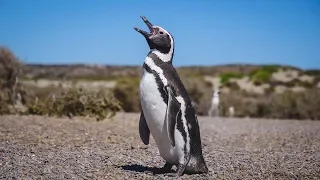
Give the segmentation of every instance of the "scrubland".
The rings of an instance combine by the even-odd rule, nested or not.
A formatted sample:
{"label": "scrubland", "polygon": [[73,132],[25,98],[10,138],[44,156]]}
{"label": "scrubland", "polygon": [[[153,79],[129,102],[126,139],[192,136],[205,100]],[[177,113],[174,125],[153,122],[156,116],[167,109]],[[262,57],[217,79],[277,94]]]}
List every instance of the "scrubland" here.
{"label": "scrubland", "polygon": [[[151,173],[164,164],[153,141],[150,146],[144,146],[138,135],[138,123],[140,108],[138,89],[141,67],[119,66],[57,65],[33,65],[23,64],[12,51],[4,47],[0,48],[0,177],[6,179],[73,179],[163,179],[166,175]],[[205,158],[211,173],[205,175],[184,175],[183,179],[320,179],[320,121],[313,121],[320,119],[320,70],[302,70],[294,67],[271,65],[260,66],[248,65],[224,65],[209,67],[178,67],[178,72],[195,106],[199,118]],[[207,117],[213,89],[220,88],[221,105],[219,118]],[[235,111],[233,117],[229,117],[228,107],[234,107]]]}

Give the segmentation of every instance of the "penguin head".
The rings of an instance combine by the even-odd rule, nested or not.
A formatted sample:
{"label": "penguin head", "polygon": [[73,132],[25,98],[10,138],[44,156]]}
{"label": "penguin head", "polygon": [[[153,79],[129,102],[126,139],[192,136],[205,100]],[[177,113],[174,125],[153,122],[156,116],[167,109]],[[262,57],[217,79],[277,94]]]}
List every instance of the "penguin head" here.
{"label": "penguin head", "polygon": [[147,32],[142,30],[135,27],[134,28],[135,30],[144,36],[151,50],[158,50],[160,53],[165,54],[169,54],[169,53],[173,54],[174,42],[174,40],[172,36],[168,31],[163,28],[159,26],[155,26],[150,23],[144,16],[141,16],[142,19],[145,23],[149,29],[150,32]]}
{"label": "penguin head", "polygon": [[220,90],[214,90],[213,93],[213,97],[218,98],[219,98],[220,92]]}

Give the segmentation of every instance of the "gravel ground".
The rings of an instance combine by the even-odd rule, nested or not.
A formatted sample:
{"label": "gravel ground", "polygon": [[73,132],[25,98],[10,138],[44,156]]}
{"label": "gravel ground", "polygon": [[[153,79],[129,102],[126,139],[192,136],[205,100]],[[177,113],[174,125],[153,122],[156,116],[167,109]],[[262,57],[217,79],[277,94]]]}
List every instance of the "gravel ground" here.
{"label": "gravel ground", "polygon": [[[163,166],[164,162],[160,156],[152,138],[151,145],[145,146],[139,139],[137,123],[139,118],[139,114],[124,114],[120,113],[112,120],[106,120],[102,122],[96,122],[92,120],[83,118],[69,119],[35,116],[0,116],[0,179],[128,179],[170,179],[163,175],[153,175],[150,171]],[[206,175],[184,175],[179,179],[320,179],[320,121],[269,120],[253,119],[234,119],[199,117],[204,155],[210,173]]]}

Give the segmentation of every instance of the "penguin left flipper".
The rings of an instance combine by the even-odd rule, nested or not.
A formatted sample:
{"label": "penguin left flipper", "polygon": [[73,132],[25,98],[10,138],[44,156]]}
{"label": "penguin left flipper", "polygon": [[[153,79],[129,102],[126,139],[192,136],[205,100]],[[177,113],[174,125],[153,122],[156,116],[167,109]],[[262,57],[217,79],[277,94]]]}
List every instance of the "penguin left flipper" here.
{"label": "penguin left flipper", "polygon": [[172,146],[174,147],[175,145],[174,135],[175,127],[177,120],[178,114],[181,113],[181,106],[177,99],[176,99],[172,89],[169,85],[165,87],[166,91],[168,94],[168,103],[166,113],[165,121],[167,124],[167,133],[168,131],[170,141]]}
{"label": "penguin left flipper", "polygon": [[150,132],[149,128],[147,124],[144,116],[143,111],[141,111],[141,113],[139,123],[139,134],[142,141],[145,145],[148,145],[149,144]]}

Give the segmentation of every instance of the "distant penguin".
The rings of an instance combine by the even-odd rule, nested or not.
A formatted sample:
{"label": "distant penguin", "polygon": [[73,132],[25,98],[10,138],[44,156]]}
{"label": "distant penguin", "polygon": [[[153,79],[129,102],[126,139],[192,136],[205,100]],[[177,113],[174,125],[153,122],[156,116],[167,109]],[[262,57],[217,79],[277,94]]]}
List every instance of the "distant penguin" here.
{"label": "distant penguin", "polygon": [[235,112],[235,110],[233,106],[230,106],[228,110],[229,112],[229,116],[232,117],[234,116]]}
{"label": "distant penguin", "polygon": [[211,102],[211,107],[208,114],[212,117],[213,116],[219,116],[220,104],[220,91],[217,87],[213,92],[213,94]]}
{"label": "distant penguin", "polygon": [[[174,54],[174,38],[170,33],[160,26],[154,26],[142,15],[142,19],[148,27],[150,32],[143,31],[135,27],[134,29],[144,36],[150,48],[150,50],[144,62],[142,75],[139,87],[140,91],[140,98],[142,110],[139,123],[139,131],[140,137],[144,144],[149,145],[150,132],[156,143],[162,158],[166,161],[165,165],[161,168],[161,172],[169,175],[180,176],[185,173],[192,174],[208,173],[208,169],[202,154],[202,150],[200,132],[198,121],[194,108],[187,92],[176,70],[172,65],[172,61]],[[173,174],[169,172],[174,164],[177,168],[177,172]]]}

